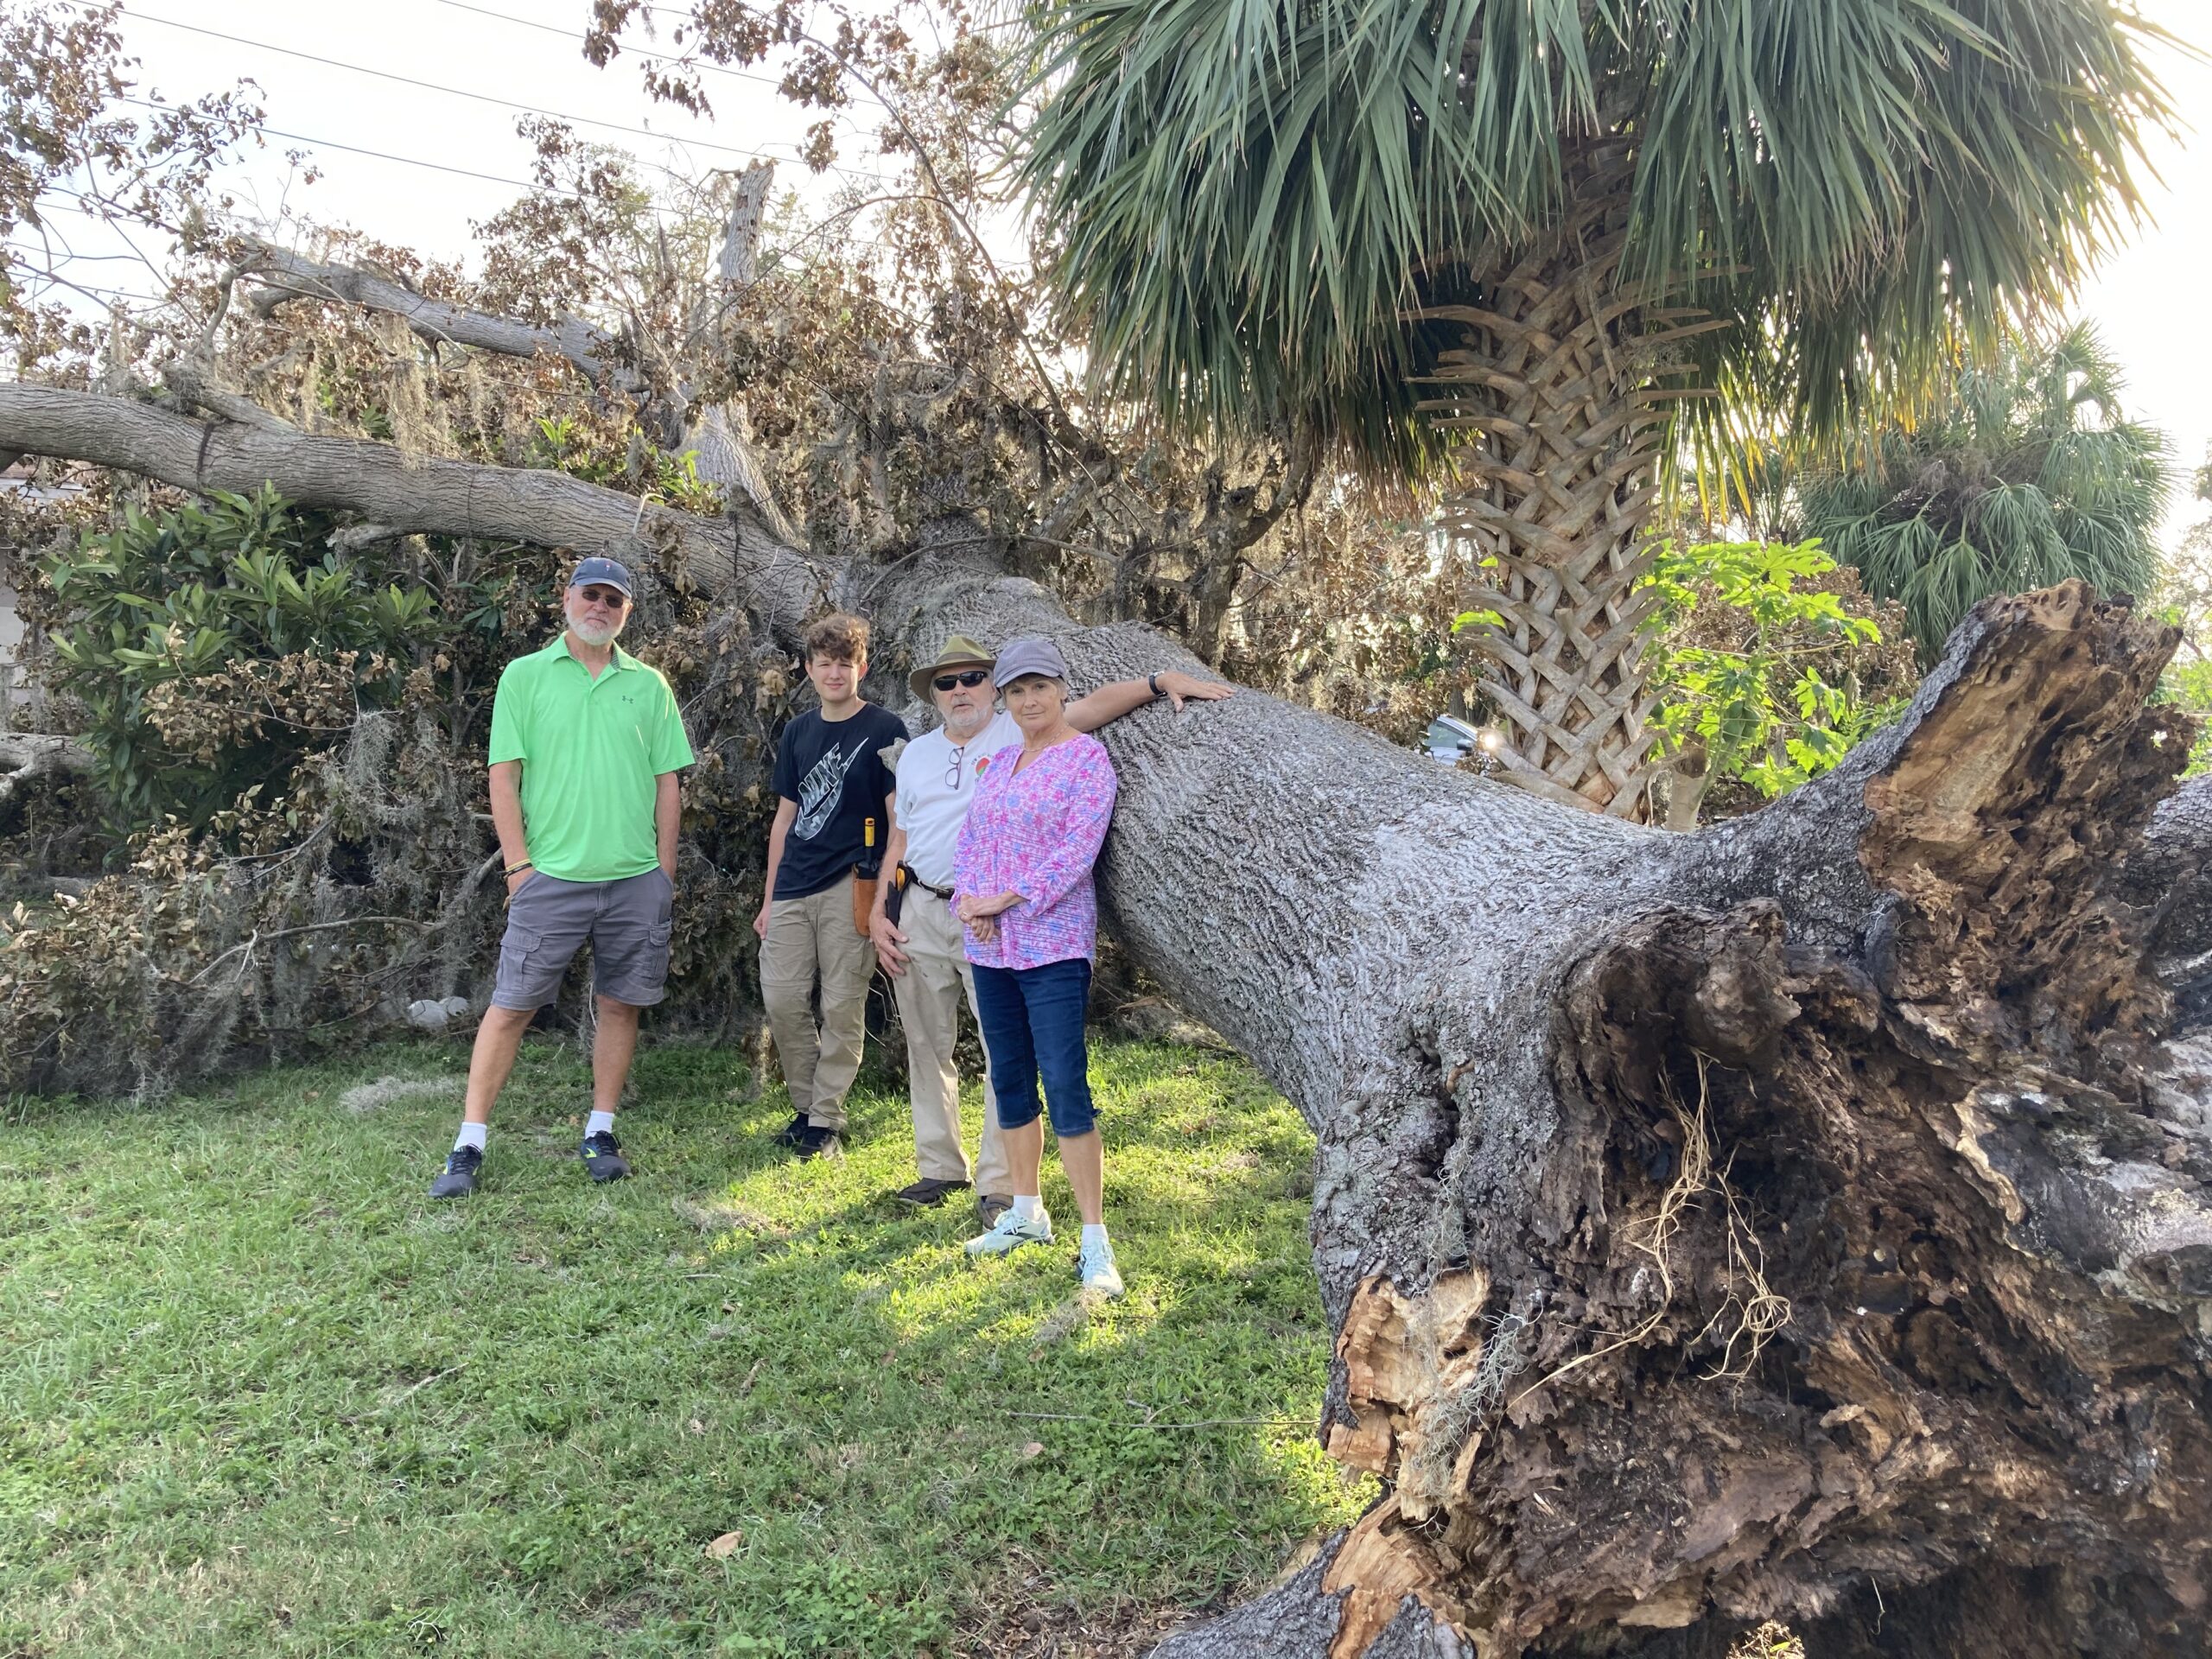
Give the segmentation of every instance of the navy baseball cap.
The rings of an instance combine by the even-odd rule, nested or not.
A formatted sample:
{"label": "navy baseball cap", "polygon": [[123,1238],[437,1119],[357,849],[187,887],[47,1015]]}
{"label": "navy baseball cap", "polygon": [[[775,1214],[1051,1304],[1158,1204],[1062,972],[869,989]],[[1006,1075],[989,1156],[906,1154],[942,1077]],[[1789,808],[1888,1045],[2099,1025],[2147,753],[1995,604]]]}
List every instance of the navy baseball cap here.
{"label": "navy baseball cap", "polygon": [[578,588],[595,583],[615,588],[627,598],[634,598],[633,578],[626,566],[614,559],[594,556],[583,559],[578,563],[571,578],[570,587]]}

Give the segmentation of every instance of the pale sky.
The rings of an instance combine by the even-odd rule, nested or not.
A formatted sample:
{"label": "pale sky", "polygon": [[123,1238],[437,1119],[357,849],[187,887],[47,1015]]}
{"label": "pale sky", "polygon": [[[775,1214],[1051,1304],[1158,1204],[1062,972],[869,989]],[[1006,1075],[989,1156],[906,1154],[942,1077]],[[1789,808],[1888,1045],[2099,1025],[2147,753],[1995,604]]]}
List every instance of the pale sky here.
{"label": "pale sky", "polygon": [[[2092,320],[2127,372],[2126,412],[2168,432],[2184,471],[2183,484],[2168,522],[2168,546],[2186,526],[2212,512],[2189,494],[2189,480],[2212,441],[2212,328],[2207,326],[2207,307],[2212,299],[2212,64],[2167,50],[2157,65],[2177,111],[2197,129],[2148,145],[2158,179],[2145,181],[2146,205],[2155,223],[2110,257],[2082,296],[2081,312]],[[2212,47],[2212,0],[2138,0],[2139,12],[2202,50]]]}
{"label": "pale sky", "polygon": [[[142,86],[177,102],[249,79],[259,84],[270,140],[223,173],[224,187],[265,215],[285,212],[352,227],[436,258],[467,257],[472,250],[471,220],[486,219],[520,196],[528,180],[531,149],[514,129],[524,111],[484,99],[502,99],[546,113],[575,118],[578,137],[623,147],[639,158],[649,180],[656,165],[696,177],[714,168],[742,168],[759,153],[780,160],[777,183],[811,197],[882,165],[856,140],[827,185],[811,179],[794,153],[811,118],[785,101],[761,76],[709,72],[704,78],[715,118],[704,121],[644,95],[637,61],[625,56],[601,71],[582,59],[583,0],[384,0],[377,5],[300,4],[290,0],[132,0],[119,26]],[[144,265],[106,258],[73,264],[71,278],[97,287],[147,293],[155,279]],[[113,238],[66,217],[56,221],[83,254],[118,252]],[[321,178],[305,185],[285,160],[287,150],[309,151]]]}
{"label": "pale sky", "polygon": [[[131,0],[122,26],[128,48],[143,60],[141,83],[181,99],[250,77],[262,86],[271,144],[230,170],[228,188],[270,214],[284,208],[447,259],[469,254],[471,220],[488,218],[520,194],[513,185],[408,163],[429,162],[516,181],[528,178],[529,149],[513,129],[518,111],[359,73],[365,69],[652,133],[652,137],[576,124],[580,135],[625,146],[641,160],[695,174],[713,167],[743,168],[755,150],[784,159],[778,180],[814,200],[827,193],[791,158],[809,118],[758,81],[709,73],[710,122],[646,99],[632,59],[598,71],[581,57],[582,0],[385,0],[373,6],[256,0]],[[2168,50],[2158,62],[2177,111],[2205,129],[2152,144],[2158,179],[2145,181],[2151,224],[2109,257],[2081,302],[2127,371],[2131,415],[2166,429],[2185,467],[2194,469],[2212,441],[2212,231],[2203,210],[2212,200],[2212,65]],[[2179,36],[2212,47],[2212,0],[2137,0],[2143,15]],[[126,257],[73,262],[67,274],[92,288],[156,293],[154,274]],[[124,253],[113,237],[65,217],[55,221],[82,255]],[[289,175],[284,150],[310,149],[323,176],[310,187]],[[843,165],[862,174],[881,168],[855,130],[844,145]],[[2170,538],[2201,514],[2184,491],[2170,523]],[[334,61],[326,65],[269,50],[271,46]],[[224,41],[175,24],[240,38]]]}

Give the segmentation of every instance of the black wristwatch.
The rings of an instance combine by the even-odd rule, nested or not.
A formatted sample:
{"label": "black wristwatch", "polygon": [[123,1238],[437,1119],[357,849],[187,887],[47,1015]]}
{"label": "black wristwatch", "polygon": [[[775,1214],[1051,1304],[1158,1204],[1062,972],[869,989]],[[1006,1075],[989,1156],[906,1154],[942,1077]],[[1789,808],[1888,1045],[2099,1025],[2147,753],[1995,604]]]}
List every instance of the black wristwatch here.
{"label": "black wristwatch", "polygon": [[1163,695],[1159,679],[1159,673],[1155,671],[1148,676],[1147,682],[1151,695],[1155,700]]}

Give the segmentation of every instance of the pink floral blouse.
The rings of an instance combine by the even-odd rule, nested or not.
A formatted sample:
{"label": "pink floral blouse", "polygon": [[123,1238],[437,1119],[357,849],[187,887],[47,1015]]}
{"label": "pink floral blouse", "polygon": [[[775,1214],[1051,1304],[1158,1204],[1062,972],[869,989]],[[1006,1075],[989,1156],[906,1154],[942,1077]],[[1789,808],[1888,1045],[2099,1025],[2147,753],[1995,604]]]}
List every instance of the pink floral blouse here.
{"label": "pink floral blouse", "polygon": [[1117,783],[1107,751],[1094,737],[1082,734],[1045,751],[1016,772],[1020,746],[1001,749],[984,764],[957,845],[954,900],[1016,892],[1024,900],[998,915],[996,938],[987,944],[964,929],[967,958],[979,965],[1018,970],[1073,958],[1095,960],[1097,913],[1092,870],[1114,810]]}

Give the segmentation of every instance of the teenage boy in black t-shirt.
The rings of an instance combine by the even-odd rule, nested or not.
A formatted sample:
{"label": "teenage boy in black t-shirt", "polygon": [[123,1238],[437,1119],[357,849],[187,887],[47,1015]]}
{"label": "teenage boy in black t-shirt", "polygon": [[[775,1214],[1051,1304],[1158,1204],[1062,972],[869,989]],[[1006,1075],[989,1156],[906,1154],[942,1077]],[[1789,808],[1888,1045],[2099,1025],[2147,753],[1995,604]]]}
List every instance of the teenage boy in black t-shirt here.
{"label": "teenage boy in black t-shirt", "polygon": [[[861,1059],[867,992],[876,961],[870,938],[855,920],[855,867],[879,859],[893,827],[894,772],[883,753],[907,735],[900,721],[858,695],[867,668],[868,624],[842,613],[814,622],[805,635],[806,668],[822,706],[790,721],[780,740],[773,780],[780,802],[769,834],[766,893],[754,928],[763,941],[760,957],[764,1003],[796,1115],[779,1138],[806,1158],[838,1148],[846,1120],[845,1100]],[[812,1004],[818,980],[821,1023],[817,1027]]]}

